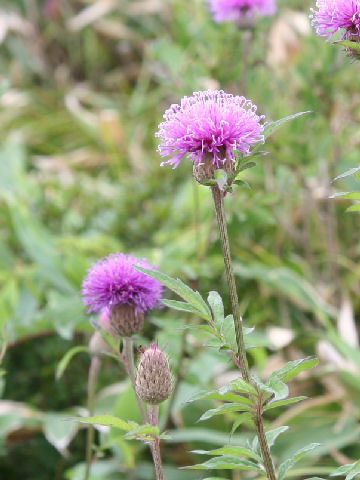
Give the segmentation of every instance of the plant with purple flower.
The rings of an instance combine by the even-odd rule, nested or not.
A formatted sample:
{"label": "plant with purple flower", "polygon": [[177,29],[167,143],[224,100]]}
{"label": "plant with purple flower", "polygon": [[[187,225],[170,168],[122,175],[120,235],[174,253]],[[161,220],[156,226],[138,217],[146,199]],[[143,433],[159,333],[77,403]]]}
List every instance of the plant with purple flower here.
{"label": "plant with purple flower", "polygon": [[236,21],[239,20],[252,18],[257,15],[264,16],[269,16],[274,14],[276,10],[276,0],[207,0],[216,22]]}
{"label": "plant with purple flower", "polygon": [[343,29],[345,30],[343,38],[347,38],[355,36],[360,37],[360,0],[317,0],[315,9],[311,9],[312,13],[312,24],[315,28],[318,35],[325,37],[329,37]]}
{"label": "plant with purple flower", "polygon": [[89,307],[88,312],[98,312],[109,311],[111,327],[120,335],[128,337],[141,330],[143,323],[143,316],[145,312],[154,308],[160,304],[162,289],[161,283],[142,274],[134,269],[134,265],[146,268],[153,268],[146,259],[139,259],[132,255],[117,253],[100,260],[91,267],[82,285],[82,294],[85,305]]}
{"label": "plant with purple flower", "polygon": [[236,158],[234,150],[247,156],[252,146],[257,143],[263,141],[264,117],[257,114],[257,107],[249,100],[242,96],[235,96],[218,90],[208,91],[194,92],[192,96],[183,98],[180,103],[172,105],[164,114],[165,121],[159,125],[159,129],[156,134],[161,140],[158,150],[162,157],[171,156],[169,160],[165,161],[161,165],[171,164],[176,169],[186,154],[194,164],[194,173],[197,180],[212,179],[216,169],[221,169],[228,171],[233,171]]}

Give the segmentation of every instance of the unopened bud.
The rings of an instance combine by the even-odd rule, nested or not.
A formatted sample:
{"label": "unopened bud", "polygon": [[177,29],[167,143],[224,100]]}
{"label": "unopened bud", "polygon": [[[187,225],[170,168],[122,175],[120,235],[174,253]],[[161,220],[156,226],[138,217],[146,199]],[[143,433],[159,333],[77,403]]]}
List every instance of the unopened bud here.
{"label": "unopened bud", "polygon": [[127,304],[118,304],[113,306],[110,313],[110,324],[112,331],[119,335],[123,337],[129,337],[141,331],[144,323],[144,316],[142,312],[135,312],[135,307]]}
{"label": "unopened bud", "polygon": [[88,348],[89,348],[89,353],[93,356],[97,356],[109,351],[110,351],[110,347],[109,346],[104,339],[99,331],[95,331],[91,337]]}
{"label": "unopened bud", "polygon": [[140,399],[148,404],[157,405],[164,401],[171,395],[172,387],[172,379],[168,359],[165,353],[158,348],[155,343],[142,354],[139,362],[136,383],[136,392]]}

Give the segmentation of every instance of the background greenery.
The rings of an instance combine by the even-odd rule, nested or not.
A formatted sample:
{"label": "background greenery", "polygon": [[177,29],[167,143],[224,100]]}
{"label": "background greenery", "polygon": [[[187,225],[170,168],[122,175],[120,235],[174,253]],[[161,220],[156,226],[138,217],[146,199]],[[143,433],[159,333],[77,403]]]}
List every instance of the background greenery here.
{"label": "background greenery", "polygon": [[[198,89],[217,88],[250,97],[270,121],[307,109],[313,112],[286,125],[265,146],[270,153],[243,177],[253,188],[237,190],[227,201],[230,234],[243,315],[248,326],[256,326],[250,363],[265,376],[291,359],[314,354],[320,357],[320,367],[292,382],[292,393],[312,397],[303,403],[268,416],[269,426],[289,425],[291,429],[280,437],[273,453],[281,460],[310,440],[323,445],[290,473],[295,477],[327,475],[334,467],[360,458],[359,438],[360,364],[357,327],[359,312],[359,216],[344,212],[350,201],[327,199],[336,189],[351,190],[354,186],[350,177],[332,185],[331,178],[358,163],[359,148],[360,80],[357,67],[342,51],[314,35],[309,26],[308,14],[312,1],[280,0],[277,16],[259,21],[250,47],[248,72],[244,70],[243,34],[232,24],[215,25],[203,0],[96,0],[61,0],[57,14],[39,0],[2,0],[0,10],[0,74],[2,89],[0,104],[0,320],[3,344],[9,344],[3,362],[5,373],[0,379],[0,477],[7,480],[82,480],[85,432],[64,418],[85,412],[88,354],[75,355],[61,379],[55,380],[56,365],[71,346],[86,345],[93,330],[78,295],[82,279],[91,262],[116,250],[149,257],[163,272],[180,277],[204,294],[215,288],[227,299],[219,241],[209,191],[192,182],[190,161],[175,170],[160,168],[154,133],[166,107]],[[208,422],[195,423],[211,402],[184,403],[194,392],[225,383],[234,372],[228,359],[204,347],[205,336],[180,330],[186,322],[197,323],[199,319],[164,309],[149,316],[141,344],[155,337],[169,352],[177,380],[174,399],[163,408],[162,421],[172,434],[163,449],[168,480],[204,478],[198,473],[177,470],[200,459],[189,450],[216,447],[228,442],[234,416],[229,415],[226,424],[215,417]],[[151,459],[146,449],[105,429],[98,434],[102,446],[91,480],[152,479]],[[112,360],[104,358],[96,411],[135,419],[139,418],[125,374]],[[236,445],[251,437],[246,424],[231,439]],[[222,478],[245,479],[246,474],[223,472]]]}

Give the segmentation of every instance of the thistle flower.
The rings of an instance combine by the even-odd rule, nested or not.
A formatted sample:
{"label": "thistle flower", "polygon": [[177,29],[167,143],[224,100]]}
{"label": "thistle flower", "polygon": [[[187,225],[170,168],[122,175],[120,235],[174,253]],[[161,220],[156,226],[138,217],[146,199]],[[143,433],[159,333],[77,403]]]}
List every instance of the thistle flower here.
{"label": "thistle flower", "polygon": [[311,9],[312,13],[310,17],[318,35],[325,37],[330,37],[339,30],[346,29],[342,37],[351,40],[356,41],[360,41],[360,0],[316,0],[316,9]]}
{"label": "thistle flower", "polygon": [[176,104],[171,106],[164,114],[165,121],[159,125],[159,129],[156,134],[161,140],[158,150],[161,156],[172,156],[160,165],[171,164],[176,169],[184,156],[188,155],[197,171],[199,166],[203,166],[207,178],[212,178],[215,170],[221,168],[230,171],[235,161],[234,149],[245,155],[249,154],[252,145],[264,140],[262,133],[265,126],[261,123],[264,117],[256,114],[257,108],[251,101],[242,96],[234,96],[223,91],[216,91],[208,90],[194,93],[192,97],[184,97],[181,101],[180,105]]}
{"label": "thistle flower", "polygon": [[213,14],[214,20],[219,23],[229,21],[233,21],[252,18],[257,15],[264,16],[269,16],[274,14],[276,10],[276,0],[207,0],[210,5],[210,8]]}
{"label": "thistle flower", "polygon": [[150,348],[146,349],[142,355],[139,362],[136,381],[136,392],[140,399],[145,402],[152,405],[157,405],[163,402],[171,395],[172,387],[172,378],[168,360],[166,355],[163,351],[159,349],[157,345],[153,343]]}
{"label": "thistle flower", "polygon": [[150,269],[154,269],[146,259],[138,259],[134,256],[117,253],[100,260],[91,267],[82,285],[82,291],[83,301],[88,308],[88,313],[101,311],[103,316],[108,312],[112,331],[123,336],[129,336],[140,331],[143,325],[144,313],[159,305],[162,292],[162,286],[158,281],[139,272],[133,268],[134,265]]}

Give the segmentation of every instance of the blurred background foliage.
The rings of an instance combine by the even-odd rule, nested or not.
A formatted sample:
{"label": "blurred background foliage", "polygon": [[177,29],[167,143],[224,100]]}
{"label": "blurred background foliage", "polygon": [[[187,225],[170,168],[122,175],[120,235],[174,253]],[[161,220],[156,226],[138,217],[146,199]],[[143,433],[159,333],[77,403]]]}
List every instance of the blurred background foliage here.
{"label": "blurred background foliage", "polygon": [[[341,50],[314,36],[307,17],[312,2],[301,0],[280,0],[276,17],[259,20],[247,51],[242,33],[232,24],[215,25],[203,0],[2,0],[0,10],[0,333],[3,374],[0,378],[0,478],[35,480],[82,480],[85,432],[64,418],[85,412],[89,356],[83,352],[72,359],[62,378],[55,382],[56,365],[71,346],[86,345],[93,329],[78,296],[82,279],[91,262],[116,250],[149,257],[162,271],[181,278],[204,294],[215,288],[227,299],[219,241],[209,190],[193,183],[189,161],[176,170],[160,168],[154,135],[166,107],[198,89],[217,88],[250,97],[270,121],[307,109],[313,112],[286,125],[265,146],[269,153],[254,170],[243,172],[252,189],[238,189],[227,200],[229,228],[242,309],[247,326],[257,326],[252,342],[258,347],[250,351],[251,363],[264,377],[290,359],[315,354],[321,358],[320,367],[292,382],[292,393],[309,395],[310,400],[268,416],[269,428],[284,425],[292,427],[279,440],[273,453],[280,460],[310,440],[323,445],[290,474],[298,478],[315,474],[327,476],[333,467],[359,459],[360,353],[358,347],[359,293],[359,216],[344,211],[352,203],[345,199],[328,199],[337,189],[347,191],[355,188],[351,176],[332,184],[333,177],[358,164],[359,147],[360,81],[357,68]],[[149,317],[141,344],[155,337],[170,354],[176,379],[175,397],[163,408],[162,423],[171,431],[171,439],[163,446],[167,480],[203,479],[198,473],[178,471],[178,467],[197,462],[190,450],[227,444],[234,416],[230,413],[227,424],[217,418],[195,425],[201,413],[214,402],[184,403],[194,392],[220,385],[236,374],[227,358],[203,347],[205,336],[180,329],[186,324],[200,321],[164,308]],[[101,444],[91,480],[152,479],[152,468],[148,451],[137,443],[124,441],[117,433],[103,428],[97,435]],[[103,360],[96,411],[139,419],[125,374],[109,357]],[[251,437],[246,424],[231,439],[236,445]],[[247,474],[222,472],[222,478],[243,479]]]}

